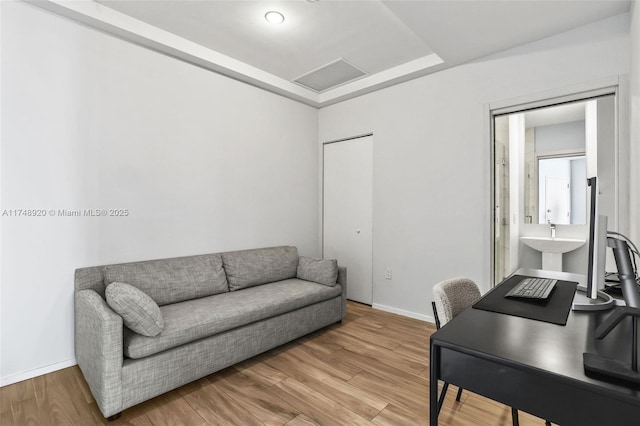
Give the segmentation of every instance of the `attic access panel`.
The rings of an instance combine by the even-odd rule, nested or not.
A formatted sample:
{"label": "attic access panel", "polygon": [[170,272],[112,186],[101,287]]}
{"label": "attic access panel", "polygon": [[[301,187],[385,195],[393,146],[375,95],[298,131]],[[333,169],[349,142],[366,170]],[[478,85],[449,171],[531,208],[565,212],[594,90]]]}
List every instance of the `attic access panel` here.
{"label": "attic access panel", "polygon": [[294,82],[304,87],[314,91],[320,93],[358,79],[364,77],[368,74],[341,58],[335,61],[294,79]]}

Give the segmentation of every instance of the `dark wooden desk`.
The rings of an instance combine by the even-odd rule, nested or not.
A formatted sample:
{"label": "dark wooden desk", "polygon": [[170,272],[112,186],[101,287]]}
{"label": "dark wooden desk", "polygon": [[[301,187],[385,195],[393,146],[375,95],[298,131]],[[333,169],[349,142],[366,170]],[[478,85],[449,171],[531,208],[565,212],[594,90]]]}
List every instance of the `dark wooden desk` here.
{"label": "dark wooden desk", "polygon": [[611,312],[570,312],[566,327],[558,325],[469,308],[432,335],[430,358],[430,425],[437,426],[438,380],[442,380],[563,426],[572,425],[640,425],[640,388],[598,379],[585,375],[582,357],[584,351],[630,362],[631,351],[631,321],[629,317],[601,341],[594,338],[594,330]]}

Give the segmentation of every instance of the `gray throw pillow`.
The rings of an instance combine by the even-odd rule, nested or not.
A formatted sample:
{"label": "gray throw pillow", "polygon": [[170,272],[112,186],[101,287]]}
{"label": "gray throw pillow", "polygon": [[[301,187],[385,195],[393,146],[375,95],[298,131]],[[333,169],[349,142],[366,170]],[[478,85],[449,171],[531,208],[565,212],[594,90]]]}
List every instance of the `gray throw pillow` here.
{"label": "gray throw pillow", "polygon": [[297,278],[318,283],[329,286],[333,286],[336,284],[338,275],[338,269],[337,260],[333,259],[314,259],[302,256],[299,259],[297,271]]}
{"label": "gray throw pillow", "polygon": [[157,335],[164,329],[164,322],[162,314],[158,305],[154,302],[152,298],[134,286],[125,283],[113,282],[106,287],[105,295],[108,305],[123,318],[124,324],[131,330],[142,335],[152,337]]}

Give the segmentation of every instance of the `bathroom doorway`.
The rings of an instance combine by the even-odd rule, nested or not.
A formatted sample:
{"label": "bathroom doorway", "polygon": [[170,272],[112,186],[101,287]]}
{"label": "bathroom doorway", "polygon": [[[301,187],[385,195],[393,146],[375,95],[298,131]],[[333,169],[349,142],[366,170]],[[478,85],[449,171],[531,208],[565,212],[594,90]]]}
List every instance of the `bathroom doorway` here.
{"label": "bathroom doorway", "polygon": [[[521,244],[521,236],[547,236],[551,224],[574,236],[586,229],[587,194],[586,177],[598,176],[600,182],[606,182],[601,188],[600,201],[609,217],[611,231],[617,226],[617,130],[616,101],[617,86],[588,93],[498,109],[491,109],[493,160],[492,172],[493,188],[493,285],[499,283],[519,268],[540,268],[542,254]],[[582,273],[579,259],[571,263],[571,272]]]}

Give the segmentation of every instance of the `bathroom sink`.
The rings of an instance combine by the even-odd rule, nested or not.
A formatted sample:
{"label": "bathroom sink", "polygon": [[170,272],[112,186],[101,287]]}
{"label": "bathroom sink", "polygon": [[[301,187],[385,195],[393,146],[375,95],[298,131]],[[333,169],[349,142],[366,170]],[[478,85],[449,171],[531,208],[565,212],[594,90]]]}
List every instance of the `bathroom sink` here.
{"label": "bathroom sink", "polygon": [[572,251],[580,247],[585,244],[585,240],[564,238],[536,237],[520,237],[520,240],[526,245],[543,253],[564,253]]}

